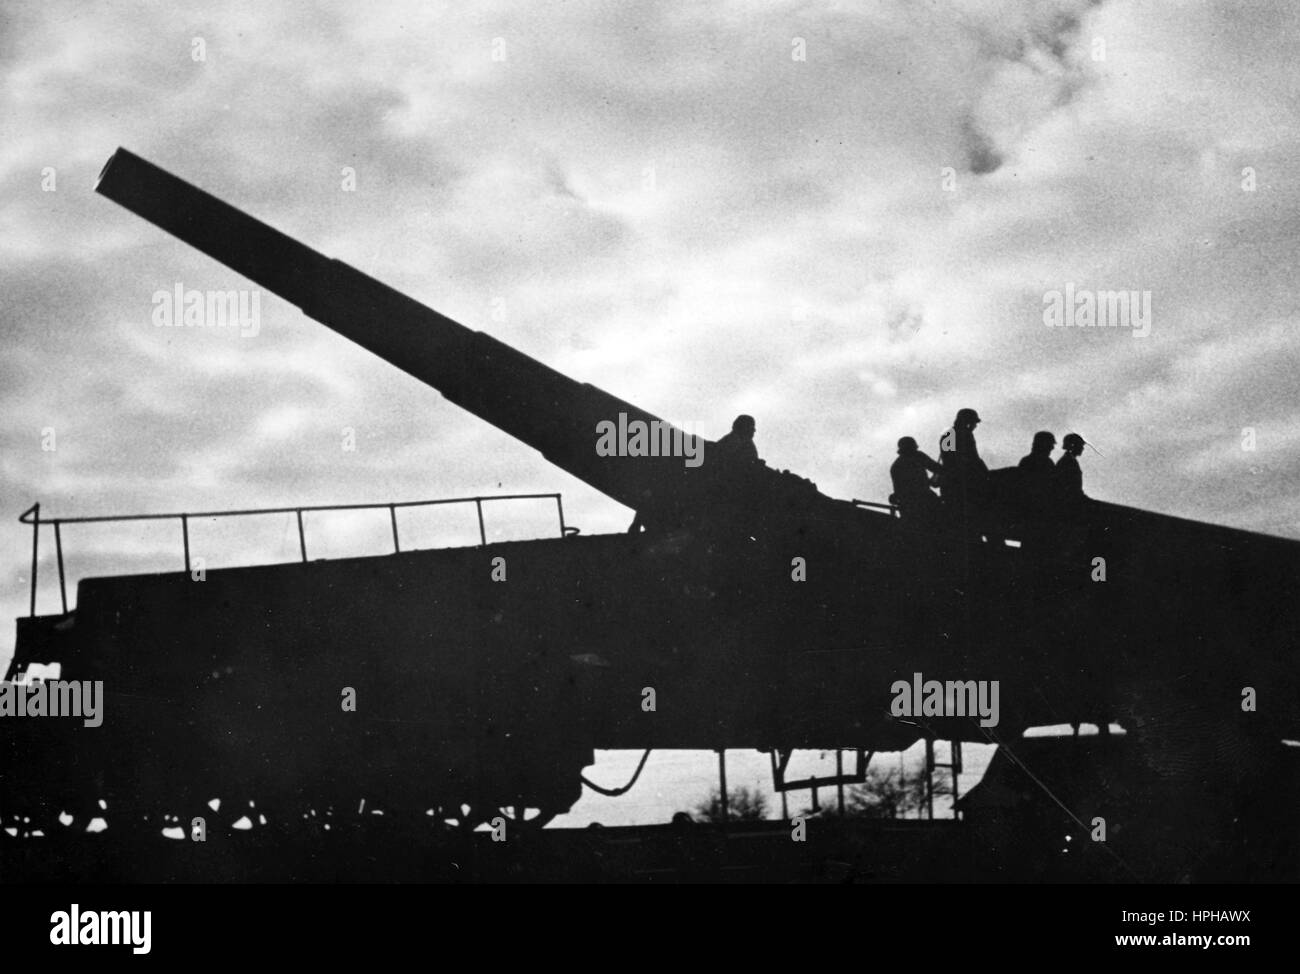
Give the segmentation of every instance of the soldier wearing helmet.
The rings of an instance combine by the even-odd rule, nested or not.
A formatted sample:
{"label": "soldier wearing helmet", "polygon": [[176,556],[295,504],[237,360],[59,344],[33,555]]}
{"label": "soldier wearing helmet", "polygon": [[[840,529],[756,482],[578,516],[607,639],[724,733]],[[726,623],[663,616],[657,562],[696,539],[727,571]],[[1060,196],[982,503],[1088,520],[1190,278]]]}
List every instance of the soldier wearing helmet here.
{"label": "soldier wearing helmet", "polygon": [[1019,461],[1018,468],[1027,472],[1025,476],[1036,481],[1050,477],[1054,469],[1054,465],[1050,455],[1056,447],[1056,438],[1051,432],[1045,431],[1036,432],[1032,442],[1031,452]]}
{"label": "soldier wearing helmet", "polygon": [[[731,426],[731,431],[720,438],[707,453],[709,475],[708,498],[714,512],[713,520],[738,530],[749,530],[754,517],[756,476],[765,465],[758,455],[755,443],[756,421],[752,415],[743,414],[736,417]],[[644,511],[638,511],[627,532],[633,534],[650,527],[652,523]]]}
{"label": "soldier wearing helmet", "polygon": [[1080,500],[1085,496],[1082,489],[1082,473],[1077,458],[1082,454],[1085,444],[1084,440],[1079,434],[1071,433],[1064,437],[1062,442],[1063,456],[1056,462],[1056,475],[1057,489],[1062,499],[1067,502]]}
{"label": "soldier wearing helmet", "polygon": [[749,537],[760,519],[761,495],[759,476],[765,465],[759,456],[755,443],[756,423],[753,416],[741,414],[733,421],[730,432],[720,438],[706,453],[709,482],[711,521],[725,533]]}
{"label": "soldier wearing helmet", "polygon": [[722,463],[743,469],[746,464],[757,464],[759,459],[754,441],[756,430],[756,422],[751,415],[741,414],[733,422],[731,431],[718,440],[712,451],[714,457],[720,457]]}
{"label": "soldier wearing helmet", "polygon": [[905,518],[919,517],[924,518],[933,514],[938,505],[938,499],[931,490],[931,474],[937,474],[941,469],[939,464],[919,449],[918,445],[913,438],[904,436],[898,442],[898,457],[891,466],[890,471],[894,491],[890,498]]}
{"label": "soldier wearing helmet", "polygon": [[955,501],[962,504],[975,500],[983,494],[988,471],[987,466],[979,456],[974,435],[975,426],[981,421],[977,411],[971,408],[963,408],[957,413],[952,427],[942,435],[940,443],[940,460],[942,468],[940,490],[946,502]]}

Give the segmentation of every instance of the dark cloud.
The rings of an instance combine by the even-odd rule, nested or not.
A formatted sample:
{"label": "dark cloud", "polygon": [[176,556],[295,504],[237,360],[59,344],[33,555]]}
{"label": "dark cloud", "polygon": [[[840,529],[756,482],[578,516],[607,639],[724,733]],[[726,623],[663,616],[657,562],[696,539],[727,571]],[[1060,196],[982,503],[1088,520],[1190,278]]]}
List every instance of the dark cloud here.
{"label": "dark cloud", "polygon": [[996,171],[1003,164],[1003,158],[995,148],[987,135],[980,130],[970,118],[963,120],[961,128],[961,139],[969,171],[977,175],[983,175]]}

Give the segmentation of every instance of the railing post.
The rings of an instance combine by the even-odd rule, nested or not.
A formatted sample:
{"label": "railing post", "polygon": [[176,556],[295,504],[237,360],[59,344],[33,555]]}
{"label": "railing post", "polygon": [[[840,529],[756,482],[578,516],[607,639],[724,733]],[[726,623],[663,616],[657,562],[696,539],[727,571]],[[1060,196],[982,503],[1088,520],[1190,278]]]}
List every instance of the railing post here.
{"label": "railing post", "polygon": [[727,790],[725,748],[718,751],[719,759],[720,793],[720,808],[722,820],[725,825],[729,820],[729,803]]}
{"label": "railing post", "polygon": [[838,814],[843,816],[845,811],[845,801],[843,775],[843,753],[842,749],[837,748],[836,753],[837,800],[837,806]]}
{"label": "railing post", "polygon": [[307,563],[307,555],[305,547],[305,538],[302,515],[302,509],[295,510],[296,515],[300,544],[301,559],[303,563]]}
{"label": "railing post", "polygon": [[935,766],[934,743],[933,738],[925,737],[925,766],[926,770],[925,793],[926,801],[927,817],[931,822],[934,818],[933,789],[933,771]]}
{"label": "railing post", "polygon": [[961,815],[957,801],[959,797],[959,777],[962,772],[962,745],[960,740],[951,742],[950,761],[952,768],[952,813],[954,819],[960,819]]}
{"label": "railing post", "polygon": [[560,538],[566,537],[566,528],[562,503],[562,496],[558,492],[555,496],[556,501],[560,527]]}
{"label": "railing post", "polygon": [[187,575],[191,575],[191,564],[188,529],[188,516],[182,513],[181,517],[183,537],[185,571]]}
{"label": "railing post", "polygon": [[389,505],[390,517],[395,553],[400,553],[400,547],[397,522],[394,503]]}
{"label": "railing post", "polygon": [[482,498],[476,497],[475,500],[482,546],[486,546],[486,537],[485,528],[482,505]]}
{"label": "railing post", "polygon": [[62,612],[65,616],[68,612],[63,554],[61,542],[60,521],[54,520],[54,525],[56,544],[57,561],[59,574],[60,592],[62,608]]}
{"label": "railing post", "polygon": [[40,506],[38,502],[33,507],[33,534],[31,579],[30,616],[35,617],[38,570],[38,554],[40,511]]}

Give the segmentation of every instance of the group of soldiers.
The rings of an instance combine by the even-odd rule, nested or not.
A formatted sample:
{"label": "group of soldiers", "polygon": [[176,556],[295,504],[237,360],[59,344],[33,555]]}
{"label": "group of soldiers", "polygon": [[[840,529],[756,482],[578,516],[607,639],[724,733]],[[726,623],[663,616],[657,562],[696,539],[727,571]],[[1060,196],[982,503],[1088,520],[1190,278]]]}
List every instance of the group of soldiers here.
{"label": "group of soldiers", "polygon": [[898,457],[890,468],[893,490],[890,500],[902,517],[919,521],[936,517],[944,510],[967,521],[979,521],[996,500],[1012,499],[1029,516],[1043,516],[1083,500],[1082,472],[1078,461],[1086,442],[1076,433],[1067,434],[1062,442],[1063,455],[1053,463],[1052,454],[1058,442],[1052,432],[1042,431],[1034,435],[1030,453],[1021,459],[1017,467],[1006,471],[990,471],[978,452],[974,431],[981,420],[975,409],[963,408],[957,412],[953,425],[940,438],[939,462],[920,450],[914,438],[905,436],[898,441]]}
{"label": "group of soldiers", "polygon": [[[1046,518],[1083,500],[1082,474],[1078,459],[1086,444],[1076,432],[1066,435],[1061,443],[1063,454],[1055,463],[1051,456],[1058,442],[1050,431],[1036,432],[1029,452],[1015,468],[990,471],[978,452],[974,431],[981,420],[975,409],[963,408],[957,412],[953,425],[940,437],[939,462],[920,450],[915,439],[907,435],[898,441],[898,456],[890,468],[893,490],[889,499],[903,518],[917,524],[942,517],[960,520],[977,533],[994,537],[995,508],[1011,506],[1030,520]],[[710,469],[717,479],[714,520],[721,514],[717,506],[734,508],[735,519],[745,523],[751,518],[753,473],[762,465],[755,444],[756,422],[752,416],[741,415],[733,422],[731,430],[710,449]],[[643,512],[639,512],[628,530],[632,534],[650,526]]]}

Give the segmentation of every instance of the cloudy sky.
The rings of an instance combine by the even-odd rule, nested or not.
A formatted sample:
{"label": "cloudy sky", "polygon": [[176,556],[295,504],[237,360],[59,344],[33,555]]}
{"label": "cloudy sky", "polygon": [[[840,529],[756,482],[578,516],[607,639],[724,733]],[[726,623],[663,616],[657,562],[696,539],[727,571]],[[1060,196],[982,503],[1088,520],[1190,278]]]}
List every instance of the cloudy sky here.
{"label": "cloudy sky", "polygon": [[[4,348],[0,411],[1,608],[7,619],[26,612],[31,535],[15,518],[37,499],[48,516],[415,499],[499,491],[564,491],[567,516],[587,532],[624,528],[630,514],[420,384],[264,294],[256,338],[227,329],[154,327],[152,295],[162,288],[241,288],[241,280],[91,191],[111,151],[122,144],[299,238],[570,374],[716,438],[741,410],[758,416],[760,452],[771,465],[803,473],[833,496],[883,499],[895,439],[911,433],[930,450],[958,406],[979,408],[981,449],[993,467],[1016,462],[1036,429],[1081,432],[1101,449],[1084,457],[1086,490],[1110,501],[1300,538],[1296,309],[1297,26],[1291,2],[985,1],[836,3],[85,4],[10,0],[0,14],[0,263]],[[116,527],[65,533],[71,575],[180,567],[177,529]],[[1046,328],[1043,295],[1071,283],[1078,289],[1150,291],[1151,330]],[[347,523],[337,536],[368,544],[366,529]],[[546,509],[531,510],[537,534],[554,530]],[[42,588],[41,612],[57,609],[57,588]],[[12,624],[0,632],[0,660],[12,644]]]}

